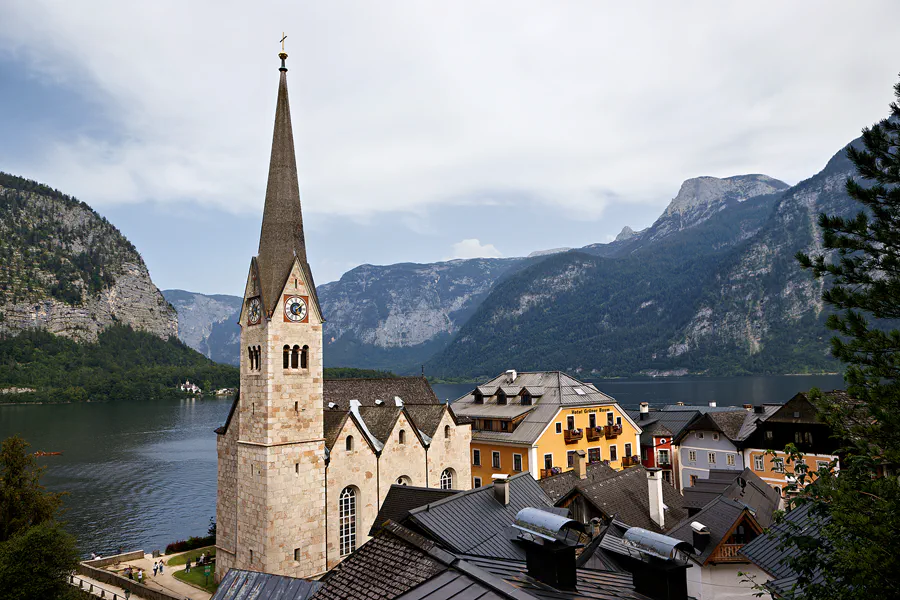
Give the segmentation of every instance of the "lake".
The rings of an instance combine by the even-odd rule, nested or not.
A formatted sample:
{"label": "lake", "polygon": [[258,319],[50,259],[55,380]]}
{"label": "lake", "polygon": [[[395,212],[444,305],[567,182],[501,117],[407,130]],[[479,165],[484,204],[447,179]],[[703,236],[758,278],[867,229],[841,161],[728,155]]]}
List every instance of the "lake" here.
{"label": "lake", "polygon": [[[193,535],[205,535],[209,519],[215,512],[216,486],[216,450],[214,429],[223,423],[232,402],[228,397],[193,400],[54,405],[0,405],[0,439],[18,433],[30,443],[32,451],[63,452],[62,456],[39,458],[40,463],[48,467],[42,482],[51,490],[69,492],[65,500],[67,526],[76,536],[84,553],[109,554],[118,548],[162,551],[167,543]],[[814,387],[827,390],[843,388],[841,376],[768,376],[760,377],[595,380],[596,387],[617,399],[625,408],[636,408],[641,400],[656,405],[667,403],[705,404],[714,399],[720,406],[785,401],[797,392]],[[434,385],[438,398],[454,400],[474,388],[472,384]]]}

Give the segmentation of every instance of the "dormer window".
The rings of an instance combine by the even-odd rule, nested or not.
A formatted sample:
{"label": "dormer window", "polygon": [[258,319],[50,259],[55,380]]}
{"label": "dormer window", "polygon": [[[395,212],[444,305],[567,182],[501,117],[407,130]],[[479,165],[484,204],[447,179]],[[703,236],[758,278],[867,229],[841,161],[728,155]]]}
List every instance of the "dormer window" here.
{"label": "dormer window", "polygon": [[525,406],[529,406],[532,405],[533,401],[531,394],[527,392],[525,392],[521,397],[521,405]]}
{"label": "dormer window", "polygon": [[480,391],[476,390],[474,393],[474,403],[477,404],[483,404],[484,402],[484,396]]}
{"label": "dormer window", "polygon": [[500,390],[497,395],[497,399],[498,405],[506,405],[507,403],[507,397],[506,393],[502,390]]}

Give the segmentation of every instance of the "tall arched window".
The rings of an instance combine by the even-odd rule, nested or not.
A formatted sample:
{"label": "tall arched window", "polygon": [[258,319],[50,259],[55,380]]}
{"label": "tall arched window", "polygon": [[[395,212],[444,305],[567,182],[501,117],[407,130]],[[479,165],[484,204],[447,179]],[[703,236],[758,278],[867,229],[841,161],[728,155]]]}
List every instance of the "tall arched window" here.
{"label": "tall arched window", "polygon": [[339,532],[340,554],[341,557],[347,556],[355,550],[356,542],[356,516],[357,492],[355,488],[349,486],[343,489],[339,497]]}
{"label": "tall arched window", "polygon": [[287,344],[283,348],[283,368],[288,370],[289,366],[290,348]]}
{"label": "tall arched window", "polygon": [[261,346],[257,346],[256,349],[256,369],[259,370],[261,369]]}
{"label": "tall arched window", "polygon": [[398,440],[400,444],[405,444],[406,436],[405,430],[400,429],[398,436]]}
{"label": "tall arched window", "polygon": [[444,438],[449,439],[451,435],[451,427],[447,424],[444,429]]}
{"label": "tall arched window", "polygon": [[440,476],[440,485],[441,489],[453,489],[453,470],[448,468],[443,471]]}
{"label": "tall arched window", "polygon": [[300,349],[298,345],[295,345],[292,350],[291,359],[291,368],[294,369],[298,368],[299,359],[299,355]]}
{"label": "tall arched window", "polygon": [[300,368],[304,369],[308,368],[308,363],[309,347],[306,345],[304,345],[301,351],[301,357]]}
{"label": "tall arched window", "polygon": [[253,347],[248,347],[248,365],[249,370],[253,370],[254,369],[253,360],[253,356],[254,352]]}
{"label": "tall arched window", "polygon": [[352,435],[348,435],[345,442],[347,451],[352,451],[354,448],[354,439]]}

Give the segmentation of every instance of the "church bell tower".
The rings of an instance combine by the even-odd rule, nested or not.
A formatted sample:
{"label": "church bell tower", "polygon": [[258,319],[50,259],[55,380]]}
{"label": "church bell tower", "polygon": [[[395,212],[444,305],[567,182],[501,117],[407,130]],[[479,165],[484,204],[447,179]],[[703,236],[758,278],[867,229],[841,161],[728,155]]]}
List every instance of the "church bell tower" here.
{"label": "church bell tower", "polygon": [[323,408],[322,315],[307,258],[287,87],[286,53],[282,50],[273,139],[258,254],[251,261],[240,319],[241,332],[240,397],[219,441],[219,496],[216,513],[220,536],[217,575],[220,579],[230,567],[298,577],[315,576],[325,571],[325,445],[323,435]]}

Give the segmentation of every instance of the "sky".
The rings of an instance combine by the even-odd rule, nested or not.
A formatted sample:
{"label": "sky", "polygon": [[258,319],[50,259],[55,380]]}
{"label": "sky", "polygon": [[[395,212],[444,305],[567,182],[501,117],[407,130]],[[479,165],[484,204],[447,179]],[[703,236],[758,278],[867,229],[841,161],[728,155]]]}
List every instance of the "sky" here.
{"label": "sky", "polygon": [[863,127],[885,117],[900,67],[895,48],[900,1],[705,2],[472,0],[445,3],[395,0],[345,2],[192,0],[152,2],[5,0],[0,8],[0,170],[40,181],[87,202],[121,229],[141,252],[158,287],[241,295],[250,259],[257,249],[276,99],[281,33],[285,31],[290,98],[309,256],[317,283],[336,280],[355,265],[525,255],[533,251],[610,241],[626,225],[638,230],[653,223],[688,177],[764,173],[793,184],[814,174]]}

